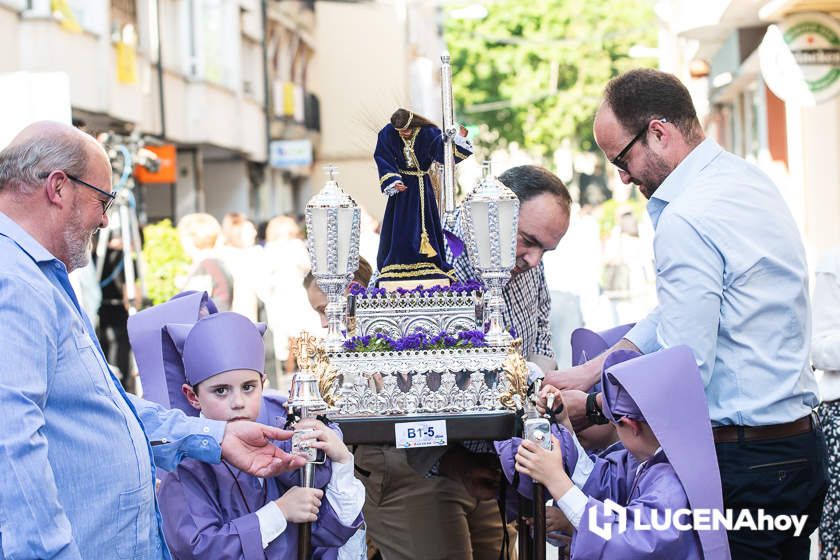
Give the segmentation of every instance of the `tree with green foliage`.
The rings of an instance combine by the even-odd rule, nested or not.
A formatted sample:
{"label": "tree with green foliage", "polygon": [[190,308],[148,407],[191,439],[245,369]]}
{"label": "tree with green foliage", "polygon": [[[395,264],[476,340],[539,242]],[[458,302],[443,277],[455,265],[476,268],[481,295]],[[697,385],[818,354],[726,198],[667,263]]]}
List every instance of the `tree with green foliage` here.
{"label": "tree with green foliage", "polygon": [[[477,140],[502,145],[515,142],[527,150],[549,155],[566,138],[581,151],[595,149],[591,126],[605,84],[609,79],[631,68],[654,65],[656,60],[630,58],[629,51],[635,45],[656,46],[658,25],[651,0],[617,0],[606,2],[587,0],[537,0],[525,2],[521,0],[484,0],[487,15],[481,19],[446,18],[445,35],[452,59],[453,81],[458,119],[472,125],[482,123],[489,128],[489,135],[484,135]],[[448,15],[464,5],[447,7]]]}
{"label": "tree with green foliage", "polygon": [[187,276],[189,260],[182,246],[176,229],[170,220],[166,219],[154,224],[150,224],[144,228],[144,246],[142,250],[147,272],[145,280],[146,297],[150,299],[154,305],[165,302],[179,292],[175,281],[179,277]]}

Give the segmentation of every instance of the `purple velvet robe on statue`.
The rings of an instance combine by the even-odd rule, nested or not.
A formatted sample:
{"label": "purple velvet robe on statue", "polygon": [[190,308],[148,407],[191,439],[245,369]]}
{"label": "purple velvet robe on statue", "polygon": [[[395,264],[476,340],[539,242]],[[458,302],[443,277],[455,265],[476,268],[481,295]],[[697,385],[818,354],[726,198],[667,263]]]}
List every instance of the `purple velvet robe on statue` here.
{"label": "purple velvet robe on statue", "polygon": [[[289,488],[300,485],[300,472],[296,471],[260,481],[255,477],[224,463],[211,464],[185,459],[174,473],[163,473],[158,494],[166,539],[174,558],[180,560],[217,558],[255,560],[271,559],[284,560],[296,557],[298,544],[298,525],[289,522],[284,532],[263,549],[258,519],[255,512],[270,501],[279,498]],[[318,517],[312,528],[313,559],[335,559],[340,547],[354,534],[362,523],[361,513],[349,527],[341,524],[325,495],[322,501]],[[257,422],[281,426],[285,423],[286,413],[281,397],[265,396]],[[329,460],[323,465],[316,466],[313,486],[324,489],[331,477],[331,468]],[[276,443],[286,452],[290,452],[290,440]]]}
{"label": "purple velvet robe on statue", "polygon": [[[437,202],[429,173],[433,162],[444,162],[444,143],[442,132],[435,126],[426,126],[415,129],[414,136],[408,141],[412,147],[413,161],[406,161],[405,143],[393,125],[387,124],[378,134],[374,157],[380,177],[380,188],[384,193],[388,187],[399,181],[408,189],[389,196],[382,222],[377,260],[377,267],[380,280],[413,280],[453,278],[449,276],[452,266],[445,261],[444,235]],[[430,257],[421,252],[421,232],[424,228],[431,246],[436,254]],[[453,145],[456,164],[473,153],[462,146]]]}
{"label": "purple velvet robe on statue", "polygon": [[[664,519],[664,509],[689,508],[688,499],[680,480],[662,452],[651,458],[637,474],[639,463],[627,450],[621,449],[603,456],[589,455],[595,466],[581,491],[588,496],[587,506],[578,528],[573,536],[570,560],[606,559],[703,560],[703,554],[697,535],[692,531],[681,531],[676,528],[634,531],[632,522],[636,509],[639,521],[650,524],[652,510],[658,510],[658,520]],[[515,471],[515,457],[521,438],[496,442],[496,448],[507,479],[512,485]],[[563,427],[552,426],[552,431],[560,442],[566,472],[571,476],[578,459],[578,451],[571,437]],[[627,531],[618,534],[618,519],[614,514],[604,515],[603,502],[610,499],[628,509]],[[589,529],[589,510],[596,507],[596,519],[599,526],[612,525],[612,538],[607,541]],[[530,499],[533,495],[532,479],[520,473],[516,492]],[[516,515],[508,503],[508,519]]]}

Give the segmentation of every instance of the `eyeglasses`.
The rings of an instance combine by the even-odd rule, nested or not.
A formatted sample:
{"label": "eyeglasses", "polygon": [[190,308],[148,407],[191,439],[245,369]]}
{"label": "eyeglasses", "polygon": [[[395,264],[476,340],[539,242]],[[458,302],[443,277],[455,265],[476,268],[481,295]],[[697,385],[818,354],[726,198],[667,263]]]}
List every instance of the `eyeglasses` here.
{"label": "eyeglasses", "polygon": [[647,131],[652,121],[655,120],[665,124],[669,121],[665,118],[661,118],[659,119],[654,119],[646,124],[633,138],[610,162],[624,172],[629,173],[628,165],[626,161],[624,161],[625,156],[629,153],[633,146]]}
{"label": "eyeglasses", "polygon": [[[115,200],[117,194],[105,191],[64,171],[62,171],[68,179],[72,181],[87,187],[108,198],[105,200],[99,199],[103,209],[103,215],[107,213],[108,210]],[[39,178],[44,179],[48,177],[51,172],[44,172],[39,175]]]}

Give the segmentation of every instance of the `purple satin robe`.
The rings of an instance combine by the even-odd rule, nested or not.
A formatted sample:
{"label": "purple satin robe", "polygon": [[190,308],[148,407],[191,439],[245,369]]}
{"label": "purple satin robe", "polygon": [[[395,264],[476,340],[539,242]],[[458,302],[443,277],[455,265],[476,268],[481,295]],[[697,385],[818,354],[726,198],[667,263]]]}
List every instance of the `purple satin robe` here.
{"label": "purple satin robe", "polygon": [[[263,480],[264,488],[257,478],[224,463],[209,464],[186,458],[174,473],[162,473],[158,494],[165,538],[174,558],[178,560],[217,558],[255,560],[296,558],[298,543],[298,525],[289,522],[284,532],[263,549],[258,519],[254,512],[270,501],[278,498],[291,487],[300,485],[300,470]],[[312,526],[313,559],[329,560],[337,558],[337,550],[355,533],[362,523],[361,513],[349,527],[342,524],[325,496],[322,502],[317,521]],[[265,396],[258,421],[272,425],[282,425],[285,420],[285,410],[282,406],[282,399]],[[331,465],[329,460],[315,468],[314,486],[323,489],[331,478]],[[276,443],[285,451],[290,452],[290,440]]]}
{"label": "purple satin robe", "polygon": [[[639,463],[627,450],[621,449],[602,456],[590,455],[595,467],[581,490],[588,496],[587,507],[572,540],[570,560],[581,560],[619,558],[623,560],[643,559],[680,560],[703,560],[702,550],[696,532],[675,529],[633,530],[634,510],[639,510],[638,519],[650,526],[652,510],[658,510],[658,519],[664,519],[664,509],[690,508],[687,496],[678,477],[663,453],[659,453],[649,460],[637,474]],[[513,482],[515,455],[521,440],[515,439],[495,443],[508,482]],[[552,431],[561,443],[566,473],[572,473],[578,458],[577,450],[571,437],[565,429],[552,426]],[[610,499],[628,509],[627,530],[619,535],[617,515],[604,515],[603,500]],[[612,525],[612,539],[606,540],[589,529],[589,510],[594,507],[596,512],[595,519],[599,526]],[[519,473],[517,491],[528,499],[532,498],[532,480]]]}

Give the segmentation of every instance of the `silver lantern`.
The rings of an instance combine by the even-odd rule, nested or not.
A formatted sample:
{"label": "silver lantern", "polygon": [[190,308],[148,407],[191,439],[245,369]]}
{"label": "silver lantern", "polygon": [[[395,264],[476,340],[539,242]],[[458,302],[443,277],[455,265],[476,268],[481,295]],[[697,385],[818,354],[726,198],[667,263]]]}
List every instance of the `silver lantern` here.
{"label": "silver lantern", "polygon": [[479,272],[486,289],[486,309],[490,324],[486,337],[487,343],[496,347],[510,344],[512,337],[503,325],[502,314],[505,306],[501,290],[510,277],[510,273],[515,264],[519,210],[519,200],[514,193],[491,174],[490,161],[485,161],[482,166],[482,177],[477,185],[464,202],[463,209],[467,230],[468,251],[473,269]]}
{"label": "silver lantern", "polygon": [[323,188],[309,202],[306,207],[307,241],[313,275],[318,285],[327,296],[326,314],[328,321],[328,331],[324,345],[327,350],[332,352],[341,350],[344,338],[341,332],[344,293],[358,267],[359,255],[360,209],[353,199],[341,189],[335,180],[336,170],[335,166],[329,166],[325,168],[329,178]]}

